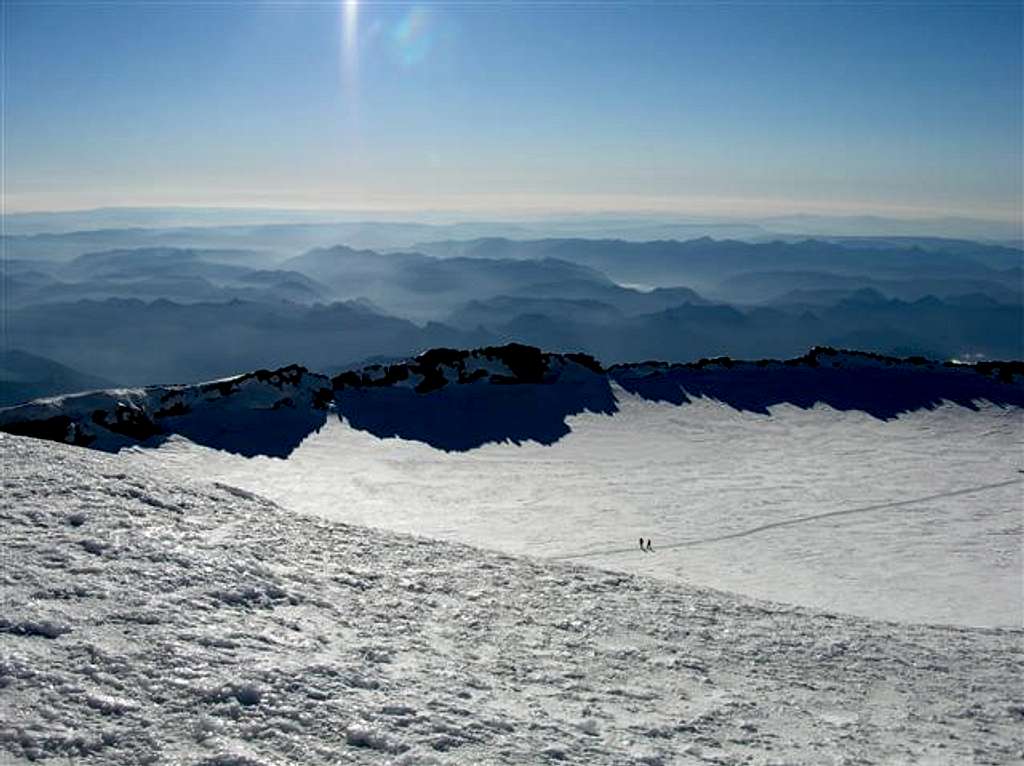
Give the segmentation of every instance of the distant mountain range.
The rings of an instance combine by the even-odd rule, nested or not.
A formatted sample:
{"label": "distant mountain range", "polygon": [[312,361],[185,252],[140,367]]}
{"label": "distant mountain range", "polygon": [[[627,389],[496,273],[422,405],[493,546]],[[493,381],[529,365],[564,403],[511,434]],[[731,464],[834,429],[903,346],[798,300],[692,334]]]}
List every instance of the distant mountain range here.
{"label": "distant mountain range", "polygon": [[328,299],[330,290],[302,273],[277,269],[254,268],[251,263],[258,259],[253,251],[158,248],[122,249],[82,254],[67,262],[32,259],[9,259],[4,268],[8,304],[15,307],[36,304],[49,304],[88,299],[123,298],[164,299],[187,303],[203,301],[227,301],[239,299],[268,302],[289,301],[306,304]]}
{"label": "distant mountain range", "polygon": [[417,246],[419,251],[443,257],[514,258],[525,259],[556,258],[598,269],[620,283],[638,282],[653,286],[684,283],[713,289],[722,280],[747,272],[780,271],[814,271],[888,279],[911,279],[929,275],[950,278],[988,279],[1003,283],[1021,275],[1021,250],[1013,247],[975,243],[970,247],[924,249],[918,245],[896,247],[884,239],[877,244],[859,243],[855,246],[813,239],[790,242],[753,243],[703,238],[686,241],[629,242],[620,240],[552,239],[521,241],[500,238],[424,243]]}
{"label": "distant mountain range", "polygon": [[727,278],[718,285],[717,296],[740,303],[762,303],[768,305],[792,305],[806,303],[817,305],[829,305],[862,289],[871,289],[890,298],[912,301],[932,295],[942,299],[972,294],[983,294],[997,303],[1020,304],[1023,286],[1014,271],[999,273],[988,278],[967,278],[920,276],[902,279],[880,279],[862,275],[851,275],[822,271],[794,271],[750,271]]}
{"label": "distant mountain range", "polygon": [[414,253],[395,253],[385,254],[338,246],[315,250],[282,263],[287,270],[302,272],[330,286],[338,299],[364,297],[398,315],[419,320],[438,318],[477,296],[489,297],[509,291],[518,291],[535,285],[580,282],[612,288],[615,284],[596,269],[553,258],[533,259],[443,258]]}
{"label": "distant mountain range", "polygon": [[451,223],[459,214],[393,214],[387,219],[356,212],[290,209],[185,207],[114,207],[62,212],[8,213],[5,217],[6,231],[16,236],[106,230],[131,229],[138,231],[224,230],[237,237],[243,231],[276,229],[281,234],[286,228],[291,239],[304,230],[322,229],[329,238],[318,245],[344,241],[355,247],[401,247],[433,239],[467,239],[498,236],[522,239],[583,236],[641,241],[659,239],[690,239],[705,236],[755,241],[792,237],[863,237],[955,239],[1021,243],[1020,222],[962,217],[944,217],[903,219],[873,215],[790,214],[756,218],[728,216],[647,215],[618,213],[535,216],[518,220],[483,220],[476,216],[462,216],[463,222]]}
{"label": "distant mountain range", "polygon": [[308,366],[321,368],[382,353],[405,355],[438,343],[459,344],[464,335],[442,325],[419,326],[407,320],[381,315],[357,301],[305,306],[292,303],[261,303],[246,301],[183,304],[162,299],[154,301],[118,298],[98,301],[34,305],[9,312],[9,343],[14,347],[27,349],[82,370],[106,370],[119,384],[138,385],[157,382],[199,380],[233,374],[239,370],[281,366],[297,360]]}
{"label": "distant mountain range", "polygon": [[[346,367],[369,357],[405,357],[436,346],[468,347],[520,342],[560,351],[582,351],[614,363],[643,357],[682,361],[711,356],[791,356],[819,344],[890,354],[922,354],[939,359],[1022,358],[1022,273],[1020,249],[987,243],[898,236],[757,243],[707,238],[642,242],[572,238],[521,240],[494,238],[427,242],[416,251],[384,252],[333,244],[288,256],[278,246],[303,244],[284,226],[257,227],[232,239],[227,230],[194,229],[196,240],[184,230],[97,231],[20,237],[3,266],[8,345],[95,378],[126,385],[205,379],[296,362],[318,370]],[[32,251],[20,258],[17,243],[61,242],[49,258]],[[34,395],[66,392],[63,382],[32,389]],[[9,392],[16,392],[17,375],[5,371],[0,378]],[[152,244],[166,237],[184,237],[189,247]],[[427,224],[409,224],[408,232],[422,234]],[[269,239],[254,244],[250,235],[257,230]],[[91,249],[107,241],[119,243],[111,249]]]}

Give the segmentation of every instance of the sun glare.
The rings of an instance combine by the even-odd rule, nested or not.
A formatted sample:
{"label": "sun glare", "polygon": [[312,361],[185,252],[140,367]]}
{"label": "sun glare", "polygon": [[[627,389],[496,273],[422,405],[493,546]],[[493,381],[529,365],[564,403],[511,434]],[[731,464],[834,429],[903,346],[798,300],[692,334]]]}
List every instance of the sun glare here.
{"label": "sun glare", "polygon": [[356,84],[358,63],[358,22],[359,0],[342,0],[342,26],[343,46],[342,63],[344,71],[343,75],[348,89],[352,90]]}

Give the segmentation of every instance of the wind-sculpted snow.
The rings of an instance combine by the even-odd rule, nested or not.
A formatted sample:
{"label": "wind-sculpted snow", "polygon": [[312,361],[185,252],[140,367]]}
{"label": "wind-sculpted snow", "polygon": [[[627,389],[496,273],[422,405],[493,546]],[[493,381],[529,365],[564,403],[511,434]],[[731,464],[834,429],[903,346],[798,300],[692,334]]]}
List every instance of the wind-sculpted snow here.
{"label": "wind-sculpted snow", "polygon": [[114,389],[41,400],[0,411],[0,430],[109,451],[142,441],[155,446],[172,434],[184,436],[198,444],[248,456],[260,454],[285,458],[307,436],[324,424],[331,395],[329,379],[294,366],[272,371],[263,370],[233,378],[195,385],[157,386],[140,389]]}
{"label": "wind-sculpted snow", "polygon": [[171,480],[161,466],[142,467],[119,456],[0,434],[4,482],[4,609],[0,626],[0,751],[15,762],[106,764],[514,764],[560,762],[583,764],[669,764],[1012,763],[1024,752],[1019,680],[1024,667],[1021,630],[972,630],[895,624],[834,615],[566,563],[546,562],[331,522],[289,512],[232,486]]}
{"label": "wind-sculpted snow", "polygon": [[650,363],[638,365],[615,365],[608,370],[609,377],[626,390],[650,400],[682,405],[702,396],[721,402],[737,410],[769,414],[771,407],[788,403],[806,409],[822,403],[838,410],[858,410],[884,420],[915,410],[933,409],[946,401],[974,409],[978,401],[1024,408],[1024,362],[983,363],[975,365],[942,364],[919,358],[901,359],[866,353],[815,348],[806,356],[786,361],[764,360],[753,362],[734,361],[728,358],[705,360],[691,364]]}
{"label": "wind-sculpted snow", "polygon": [[407,363],[385,367],[376,365],[359,372],[346,372],[334,378],[337,412],[354,427],[382,438],[398,437],[420,441],[441,449],[463,451],[494,442],[521,443],[528,440],[550,445],[570,432],[566,417],[584,412],[612,414],[617,410],[611,387],[599,364],[589,356],[546,354],[535,348],[512,344],[472,351],[434,349]]}

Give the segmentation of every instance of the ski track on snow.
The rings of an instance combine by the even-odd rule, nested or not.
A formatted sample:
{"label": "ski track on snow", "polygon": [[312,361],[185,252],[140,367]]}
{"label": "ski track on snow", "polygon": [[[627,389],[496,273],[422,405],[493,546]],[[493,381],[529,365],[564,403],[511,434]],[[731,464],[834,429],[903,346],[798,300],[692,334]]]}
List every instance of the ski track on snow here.
{"label": "ski track on snow", "polygon": [[[739,592],[757,597],[885,619],[976,626],[1021,626],[1024,622],[1022,582],[1022,484],[1006,481],[1020,470],[1024,446],[1024,410],[982,404],[975,410],[948,404],[881,422],[861,412],[782,406],[765,415],[738,411],[707,399],[680,406],[647,402],[617,389],[618,415],[585,414],[569,418],[571,432],[553,446],[492,444],[464,453],[446,453],[417,442],[375,437],[333,417],[286,460],[236,457],[174,438],[158,450],[132,449],[122,455],[128,464],[170,466],[180,474],[223,481],[270,498],[292,511],[520,554],[557,558],[569,555],[606,568]],[[652,538],[659,556],[639,554],[636,537]]]}
{"label": "ski track on snow", "polygon": [[[1020,484],[1024,479],[1016,478],[1011,480],[905,500],[803,516],[753,527],[739,532],[701,539],[662,544],[651,552],[697,546],[746,537],[774,529],[813,522],[830,518],[853,515],[919,504],[935,500],[975,494],[988,490]],[[639,547],[629,547],[586,552],[550,557],[555,560],[570,560],[635,552]]]}

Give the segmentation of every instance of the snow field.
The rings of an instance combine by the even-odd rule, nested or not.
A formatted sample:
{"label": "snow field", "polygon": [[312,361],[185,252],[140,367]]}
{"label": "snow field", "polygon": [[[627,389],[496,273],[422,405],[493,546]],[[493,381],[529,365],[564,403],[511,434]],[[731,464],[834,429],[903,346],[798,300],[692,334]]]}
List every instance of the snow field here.
{"label": "snow field", "polygon": [[[492,444],[465,453],[445,453],[421,443],[373,437],[331,417],[287,459],[243,458],[203,448],[176,437],[158,450],[132,449],[126,459],[133,464],[166,463],[185,476],[204,476],[257,492],[294,511],[521,554],[554,557],[582,555],[587,564],[744,593],[752,596],[884,619],[976,626],[1024,626],[1022,535],[1024,522],[1024,410],[982,404],[977,411],[950,404],[883,422],[859,411],[779,406],[769,416],[739,411],[706,399],[681,406],[650,403],[616,388],[621,411],[613,416],[586,414],[568,418],[572,432],[552,446]],[[636,542],[640,535],[654,539],[655,555],[641,555]],[[798,524],[770,527],[779,522],[819,516]]]}
{"label": "snow field", "polygon": [[573,563],[526,558],[334,522],[285,510],[246,491],[201,480],[183,481],[176,471],[137,460],[19,437],[0,436],[3,477],[3,615],[0,624],[0,747],[12,764],[42,759],[88,763],[245,765],[294,763],[493,764],[698,764],[1009,763],[1024,756],[1019,681],[1024,664],[1020,630],[972,630],[877,622],[802,609]]}

